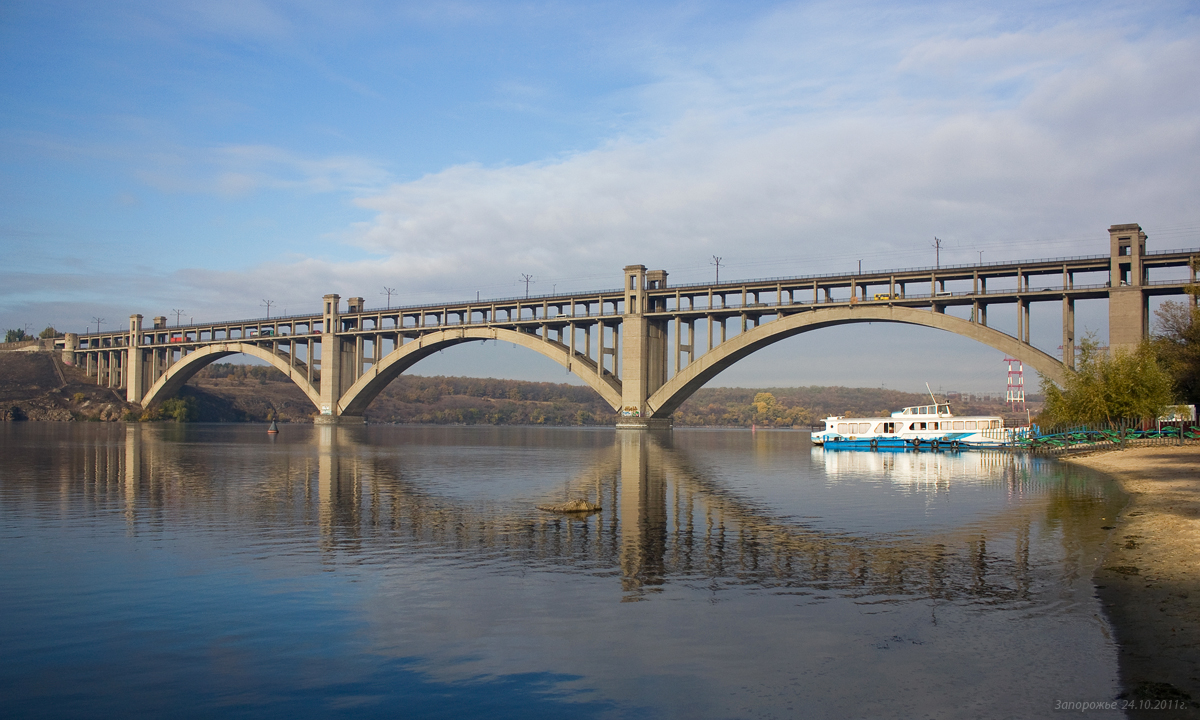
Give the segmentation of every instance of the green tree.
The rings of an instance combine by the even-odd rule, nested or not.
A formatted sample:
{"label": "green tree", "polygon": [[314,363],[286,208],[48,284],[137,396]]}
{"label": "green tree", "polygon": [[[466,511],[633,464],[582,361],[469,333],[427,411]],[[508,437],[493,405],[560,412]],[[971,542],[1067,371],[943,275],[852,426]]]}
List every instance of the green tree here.
{"label": "green tree", "polygon": [[6,331],[5,338],[5,343],[18,342],[26,339],[26,335],[24,329],[10,329]]}
{"label": "green tree", "polygon": [[166,417],[182,423],[194,420],[196,413],[196,404],[194,398],[190,397],[184,397],[180,398],[170,398],[164,401],[161,406],[162,415]]}
{"label": "green tree", "polygon": [[773,394],[769,392],[761,392],[756,394],[752,403],[753,419],[754,424],[773,425],[779,417],[780,409],[777,400]]}
{"label": "green tree", "polygon": [[1200,404],[1200,309],[1183,302],[1167,301],[1156,311],[1157,327],[1152,343],[1160,363],[1171,378],[1177,401],[1187,404]]}
{"label": "green tree", "polygon": [[37,336],[42,339],[57,338],[63,336],[63,333],[59,332],[52,326],[48,326]]}
{"label": "green tree", "polygon": [[1046,398],[1041,421],[1049,423],[1093,423],[1153,419],[1159,416],[1173,400],[1171,378],[1159,363],[1150,344],[1146,341],[1133,351],[1122,350],[1110,351],[1100,347],[1091,335],[1082,341],[1077,371],[1069,375],[1062,389],[1043,375],[1041,379]]}

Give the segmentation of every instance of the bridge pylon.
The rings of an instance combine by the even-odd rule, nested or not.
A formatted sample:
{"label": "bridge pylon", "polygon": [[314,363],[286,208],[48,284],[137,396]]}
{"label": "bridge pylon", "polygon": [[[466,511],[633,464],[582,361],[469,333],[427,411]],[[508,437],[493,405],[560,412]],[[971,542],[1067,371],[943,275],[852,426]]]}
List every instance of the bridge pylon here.
{"label": "bridge pylon", "polygon": [[642,429],[667,428],[671,426],[671,418],[651,418],[652,411],[647,402],[648,398],[666,383],[668,372],[667,345],[668,332],[667,321],[650,319],[645,314],[661,308],[651,306],[656,301],[649,296],[649,290],[660,290],[666,286],[667,271],[647,271],[645,265],[629,265],[624,268],[624,313],[621,323],[620,367],[622,394],[622,406],[618,412],[617,429]]}
{"label": "bridge pylon", "polygon": [[[319,412],[314,418],[314,424],[365,424],[365,416],[345,414],[341,412],[340,404],[345,393],[355,383],[356,342],[354,336],[341,334],[345,331],[344,324],[358,324],[352,319],[343,319],[340,307],[340,297],[337,293],[323,296],[323,316],[320,340],[320,401]],[[362,298],[350,298],[350,312],[362,311]]]}

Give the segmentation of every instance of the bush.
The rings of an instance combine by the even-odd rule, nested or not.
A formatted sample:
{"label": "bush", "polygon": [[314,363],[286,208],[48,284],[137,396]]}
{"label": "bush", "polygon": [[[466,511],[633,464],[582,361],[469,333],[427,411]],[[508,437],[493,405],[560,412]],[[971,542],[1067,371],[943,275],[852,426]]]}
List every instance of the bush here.
{"label": "bush", "polygon": [[1100,347],[1090,335],[1082,342],[1078,370],[1068,377],[1064,388],[1060,388],[1045,376],[1041,377],[1046,399],[1041,421],[1048,424],[1086,424],[1123,421],[1152,420],[1158,417],[1173,400],[1171,378],[1158,362],[1154,350],[1147,341],[1131,352],[1122,350],[1113,352]]}
{"label": "bush", "polygon": [[137,419],[142,422],[150,422],[169,419],[178,422],[191,422],[197,417],[197,406],[194,398],[190,397],[165,399],[161,404],[155,407],[145,409]]}
{"label": "bush", "polygon": [[1177,400],[1186,404],[1200,404],[1200,310],[1185,303],[1169,301],[1164,303],[1156,312],[1158,328],[1153,341],[1153,346],[1160,363],[1171,377]]}
{"label": "bush", "polygon": [[164,418],[169,418],[182,423],[191,421],[195,419],[197,409],[195,400],[192,397],[169,398],[161,403],[161,408]]}

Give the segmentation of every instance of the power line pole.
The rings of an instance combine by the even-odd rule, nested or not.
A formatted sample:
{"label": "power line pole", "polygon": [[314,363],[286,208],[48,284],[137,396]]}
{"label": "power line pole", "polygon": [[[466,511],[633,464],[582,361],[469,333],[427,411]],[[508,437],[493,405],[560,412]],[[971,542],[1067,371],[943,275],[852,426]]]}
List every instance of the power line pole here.
{"label": "power line pole", "polygon": [[935,248],[936,255],[935,266],[936,268],[940,269],[940,249],[942,245],[942,241],[935,236],[933,245]]}
{"label": "power line pole", "polygon": [[387,294],[387,309],[391,310],[390,309],[390,299],[391,295],[395,292],[395,288],[384,286],[382,294]]}
{"label": "power line pole", "polygon": [[532,276],[527,274],[522,273],[522,280],[526,286],[526,298],[530,297],[529,296],[529,287],[530,283],[536,282]]}
{"label": "power line pole", "polygon": [[265,299],[260,303],[266,306],[266,319],[270,320],[269,319],[270,315],[270,309],[274,302],[275,301]]}
{"label": "power line pole", "polygon": [[93,316],[91,321],[97,324],[97,334],[101,333],[100,332],[100,325],[104,322],[104,318],[97,317]]}
{"label": "power line pole", "polygon": [[187,311],[179,309],[173,309],[170,311],[177,315],[177,328],[180,324],[180,318],[183,313]]}
{"label": "power line pole", "polygon": [[722,260],[722,258],[714,255],[712,256],[713,262],[710,262],[710,265],[714,265],[716,269],[715,284],[719,284],[719,271]]}

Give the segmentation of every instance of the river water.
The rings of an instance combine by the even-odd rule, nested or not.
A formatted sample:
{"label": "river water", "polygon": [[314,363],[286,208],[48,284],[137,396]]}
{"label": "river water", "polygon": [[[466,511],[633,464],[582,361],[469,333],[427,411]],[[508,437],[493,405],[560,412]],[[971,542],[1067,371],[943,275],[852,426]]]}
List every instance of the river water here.
{"label": "river water", "polygon": [[[1109,700],[1117,694],[1116,653],[1090,579],[1112,519],[1124,500],[1108,480],[1055,462],[997,453],[824,452],[798,431],[678,430],[666,435],[600,429],[286,426],[273,438],[261,426],[11,423],[0,426],[0,713],[7,717],[819,718],[1028,717],[1051,715],[1055,702]],[[534,506],[585,498],[604,508],[587,517],[564,517]]]}

